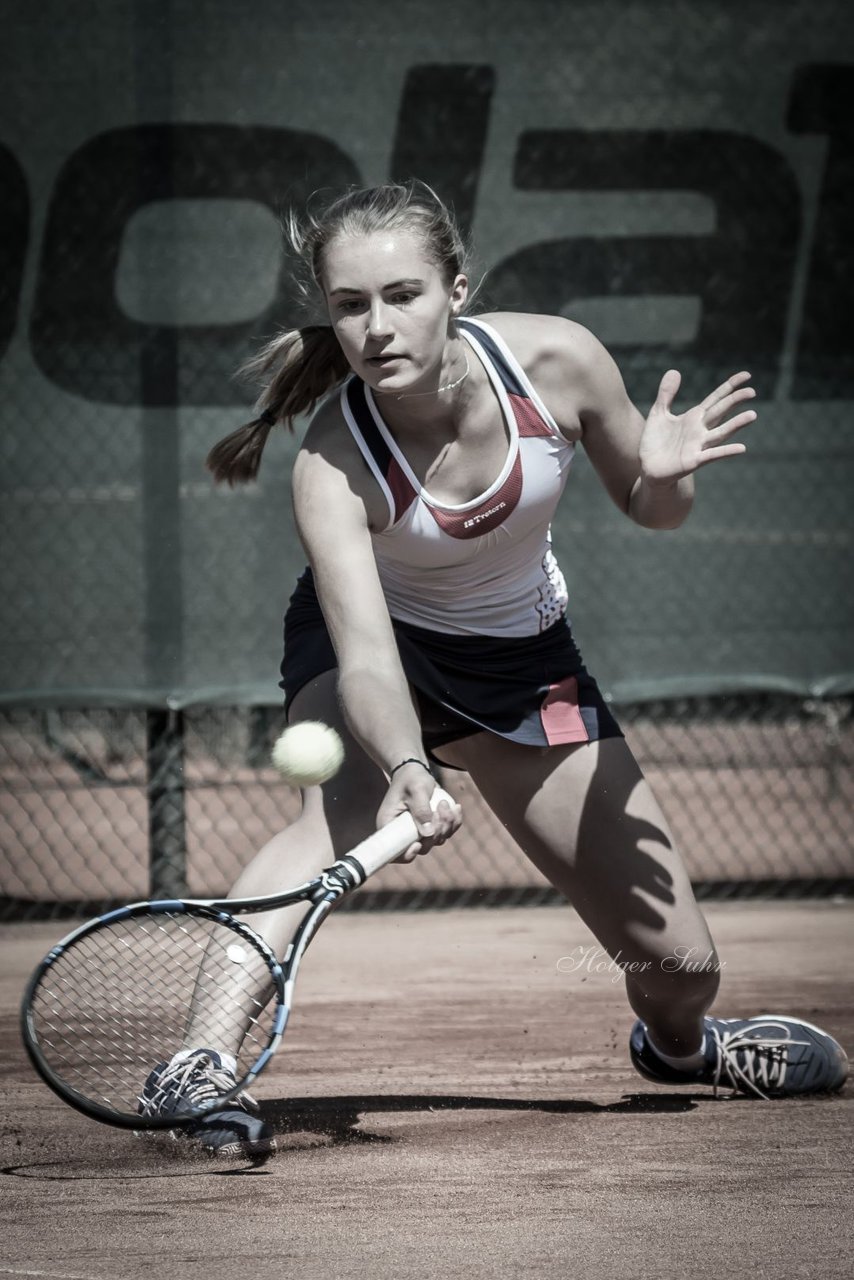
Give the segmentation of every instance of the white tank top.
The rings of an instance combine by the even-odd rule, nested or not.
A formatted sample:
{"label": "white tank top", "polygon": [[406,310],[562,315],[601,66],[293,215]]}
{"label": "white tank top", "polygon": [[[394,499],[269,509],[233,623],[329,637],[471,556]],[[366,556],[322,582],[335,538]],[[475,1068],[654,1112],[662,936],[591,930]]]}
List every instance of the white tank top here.
{"label": "white tank top", "polygon": [[511,442],[503,468],[491,486],[471,502],[453,505],[437,501],[421,485],[382,418],[370,388],[354,375],[340,390],[341,407],[349,429],[386,498],[389,515],[387,527],[371,536],[379,574],[391,617],[422,627],[450,634],[481,634],[493,636],[528,636],[544,630],[566,613],[567,588],[551,549],[550,524],[567,478],[574,452],[500,334],[482,321],[461,317],[456,324],[487,371],[503,412]]}

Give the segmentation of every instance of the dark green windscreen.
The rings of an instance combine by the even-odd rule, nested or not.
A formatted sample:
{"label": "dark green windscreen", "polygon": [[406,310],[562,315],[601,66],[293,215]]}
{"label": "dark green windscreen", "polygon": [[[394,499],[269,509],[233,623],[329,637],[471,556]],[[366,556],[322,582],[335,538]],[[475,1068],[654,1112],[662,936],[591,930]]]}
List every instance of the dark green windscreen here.
{"label": "dark green windscreen", "polygon": [[646,412],[664,370],[682,369],[684,408],[735,370],[750,368],[760,393],[760,422],[747,434],[748,455],[701,471],[695,512],[679,532],[655,533],[634,527],[610,502],[580,451],[553,533],[582,653],[608,694],[619,699],[739,689],[846,692],[854,686],[850,573],[854,444],[854,18],[838,0],[709,3],[405,0],[391,7],[336,0],[136,0],[71,5],[50,0],[7,17],[0,55],[0,393],[0,534],[0,687],[7,703],[172,705],[277,701],[282,612],[303,558],[290,521],[289,472],[297,442],[280,435],[270,444],[259,485],[235,492],[213,490],[202,463],[209,446],[240,422],[253,396],[233,372],[266,336],[301,318],[278,228],[281,211],[316,189],[418,175],[453,203],[476,248],[479,308],[560,312],[589,325],[615,354],[634,400]]}

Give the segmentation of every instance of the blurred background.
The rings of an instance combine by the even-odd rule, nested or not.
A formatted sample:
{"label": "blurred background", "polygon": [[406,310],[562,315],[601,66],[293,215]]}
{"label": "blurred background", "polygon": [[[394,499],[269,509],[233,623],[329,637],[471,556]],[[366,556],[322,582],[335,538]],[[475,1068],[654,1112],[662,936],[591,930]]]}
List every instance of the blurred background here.
{"label": "blurred background", "polygon": [[[854,12],[836,0],[594,0],[399,1],[392,7],[327,0],[98,0],[28,7],[4,2],[0,63],[0,413],[0,915],[62,913],[151,893],[223,893],[259,844],[297,813],[298,799],[269,769],[269,748],[282,723],[278,685],[282,614],[303,560],[290,517],[289,472],[300,435],[271,440],[257,486],[216,491],[202,465],[209,446],[243,420],[254,393],[233,376],[241,361],[279,328],[303,320],[278,222],[314,190],[420,176],[452,203],[475,248],[478,308],[563,313],[589,326],[613,352],[644,414],[666,367],[683,371],[683,408],[737,369],[751,369],[761,402],[746,456],[700,472],[696,510],[678,533],[636,528],[612,506],[580,451],[554,532],[577,639],[665,808],[701,895],[845,893],[854,885],[851,566],[854,441]],[[450,847],[408,866],[386,868],[357,903],[403,905],[549,900],[550,890],[486,812],[466,778],[449,775],[469,821]]]}

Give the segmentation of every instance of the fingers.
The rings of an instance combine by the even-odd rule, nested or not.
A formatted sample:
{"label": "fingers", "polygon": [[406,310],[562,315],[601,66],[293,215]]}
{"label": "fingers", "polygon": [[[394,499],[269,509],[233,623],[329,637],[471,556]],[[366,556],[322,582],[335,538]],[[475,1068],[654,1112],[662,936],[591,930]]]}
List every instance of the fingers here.
{"label": "fingers", "polygon": [[744,410],[728,420],[726,416],[740,405],[756,397],[756,389],[746,384],[751,376],[746,370],[733,375],[716,389],[701,405],[707,430],[702,449],[702,457],[699,466],[724,457],[736,456],[747,451],[743,444],[726,444],[734,434],[757,419],[756,410]]}
{"label": "fingers", "polygon": [[[756,390],[751,386],[744,386],[723,397],[711,406],[704,410],[705,418],[709,426],[714,427],[720,424],[729,413],[739,405],[756,397]],[[757,416],[754,412],[749,420]]]}
{"label": "fingers", "polygon": [[434,809],[434,820],[436,831],[433,843],[438,844],[443,843],[453,835],[459,828],[462,822],[462,808],[451,796],[443,795]]}
{"label": "fingers", "polygon": [[411,846],[399,860],[403,861],[411,861],[415,856],[427,854],[433,847],[441,845],[454,834],[461,824],[462,814],[460,806],[449,797],[440,800],[434,807],[429,798],[426,803],[412,803],[409,807],[419,832],[419,841]]}
{"label": "fingers", "polygon": [[711,462],[725,458],[739,455],[746,452],[746,445],[739,443],[733,443],[733,444],[705,449],[702,452],[696,465],[696,470]]}
{"label": "fingers", "polygon": [[701,403],[700,408],[707,412],[717,406],[720,413],[719,402],[730,396],[749,381],[752,375],[745,370],[732,375],[714,391]]}
{"label": "fingers", "polygon": [[[742,413],[728,421],[708,430],[704,447],[704,452],[708,450],[709,445],[713,447],[729,438],[739,430],[758,419],[755,411],[751,410]],[[744,451],[744,446],[740,446],[740,450]]]}
{"label": "fingers", "polygon": [[437,835],[438,820],[430,804],[430,798],[434,787],[428,780],[428,785],[412,788],[411,793],[407,798],[409,810],[416,824],[420,838],[433,841]]}
{"label": "fingers", "polygon": [[459,828],[463,815],[458,804],[443,793],[436,796],[436,783],[427,769],[418,765],[410,765],[396,773],[378,813],[377,824],[382,826],[407,809],[412,816],[418,830],[418,840],[412,844],[398,860],[409,862],[418,854],[425,854],[436,845],[441,845]]}
{"label": "fingers", "polygon": [[671,369],[664,374],[660,383],[655,402],[655,408],[668,413],[681,384],[681,373],[677,370]]}
{"label": "fingers", "polygon": [[[712,392],[698,407],[711,431],[727,428],[721,438],[726,437],[755,419],[757,415],[754,411],[743,413],[729,423],[724,423],[725,416],[740,404],[756,396],[756,390],[747,384],[752,376],[748,371],[741,371],[732,375]],[[654,408],[664,412],[671,412],[671,406],[681,384],[681,375],[678,370],[671,369],[664,374],[661,380]]]}

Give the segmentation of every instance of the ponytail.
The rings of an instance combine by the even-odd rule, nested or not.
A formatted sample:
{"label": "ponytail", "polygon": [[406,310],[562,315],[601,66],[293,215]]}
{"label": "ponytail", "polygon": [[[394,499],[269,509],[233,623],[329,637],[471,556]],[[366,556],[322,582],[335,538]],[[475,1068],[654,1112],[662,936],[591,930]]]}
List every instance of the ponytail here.
{"label": "ponytail", "polygon": [[263,450],[273,426],[280,421],[291,431],[295,417],[312,410],[319,399],[347,376],[350,368],[330,325],[315,325],[285,332],[273,340],[241,367],[241,373],[265,382],[265,388],[258,402],[259,414],[217,443],[208,454],[206,464],[217,483],[225,481],[232,485],[253,480],[257,477]]}

